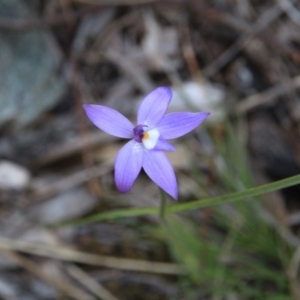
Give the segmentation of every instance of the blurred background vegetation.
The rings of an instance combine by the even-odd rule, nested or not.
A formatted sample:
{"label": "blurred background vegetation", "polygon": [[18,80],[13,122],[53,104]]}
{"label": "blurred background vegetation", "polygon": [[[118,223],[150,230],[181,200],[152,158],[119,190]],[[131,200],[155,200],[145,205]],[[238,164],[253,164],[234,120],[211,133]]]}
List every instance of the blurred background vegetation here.
{"label": "blurred background vegetation", "polygon": [[[54,299],[153,300],[219,300],[268,299],[277,300],[300,299],[299,269],[300,259],[300,187],[296,186],[253,199],[172,215],[162,224],[157,216],[130,217],[84,224],[79,219],[120,208],[159,206],[159,190],[142,172],[130,193],[121,194],[116,191],[113,180],[113,167],[115,155],[124,142],[102,132],[90,123],[81,106],[85,103],[103,104],[116,109],[135,122],[135,113],[140,100],[157,86],[172,86],[173,96],[169,111],[210,111],[211,115],[196,131],[173,142],[177,151],[168,155],[176,171],[180,192],[179,203],[240,191],[300,173],[300,101],[298,89],[300,85],[300,3],[292,0],[57,0],[0,0],[0,299]],[[48,226],[71,221],[75,225],[53,229]]]}

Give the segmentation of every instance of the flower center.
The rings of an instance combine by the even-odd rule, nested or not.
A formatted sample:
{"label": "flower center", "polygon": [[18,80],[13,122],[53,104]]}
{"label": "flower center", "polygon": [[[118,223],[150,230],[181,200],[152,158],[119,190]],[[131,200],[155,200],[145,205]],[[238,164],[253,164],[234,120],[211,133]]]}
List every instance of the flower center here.
{"label": "flower center", "polygon": [[133,129],[134,139],[134,140],[140,143],[143,143],[143,146],[147,149],[153,149],[156,145],[158,141],[160,133],[155,129],[152,129],[148,131],[145,132],[143,128],[144,127],[149,127],[146,125],[138,125]]}
{"label": "flower center", "polygon": [[133,132],[135,141],[140,142],[138,143],[142,143],[142,141],[146,133],[144,131],[143,127],[147,127],[147,125],[136,125],[138,126],[134,127]]}
{"label": "flower center", "polygon": [[144,140],[150,139],[149,138],[149,133],[148,132],[144,132],[143,139]]}

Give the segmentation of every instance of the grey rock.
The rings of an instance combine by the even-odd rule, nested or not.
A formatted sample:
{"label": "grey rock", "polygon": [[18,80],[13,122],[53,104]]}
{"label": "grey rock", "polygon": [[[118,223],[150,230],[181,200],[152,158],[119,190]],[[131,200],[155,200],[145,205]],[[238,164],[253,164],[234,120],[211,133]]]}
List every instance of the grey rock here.
{"label": "grey rock", "polygon": [[17,289],[16,284],[9,281],[10,280],[6,278],[2,275],[0,278],[0,295],[1,299],[17,299]]}
{"label": "grey rock", "polygon": [[0,160],[0,189],[22,189],[26,187],[29,183],[30,179],[30,175],[28,170],[21,166],[12,162],[4,160]]}
{"label": "grey rock", "polygon": [[[58,68],[62,60],[55,42],[51,34],[45,30],[40,29],[29,31],[17,31],[6,29],[0,29],[0,102],[0,126],[8,122],[18,127],[27,125],[37,120],[41,114],[51,108],[61,99],[66,85],[65,82],[58,73]],[[31,19],[36,17],[33,11],[26,5],[26,1],[14,0],[0,0],[0,17],[19,19]]]}
{"label": "grey rock", "polygon": [[90,194],[86,189],[82,188],[76,188],[51,199],[44,203],[39,204],[32,208],[29,218],[34,221],[40,223],[51,224],[71,220],[78,217],[82,216],[90,211],[95,207],[97,203],[97,199]]}

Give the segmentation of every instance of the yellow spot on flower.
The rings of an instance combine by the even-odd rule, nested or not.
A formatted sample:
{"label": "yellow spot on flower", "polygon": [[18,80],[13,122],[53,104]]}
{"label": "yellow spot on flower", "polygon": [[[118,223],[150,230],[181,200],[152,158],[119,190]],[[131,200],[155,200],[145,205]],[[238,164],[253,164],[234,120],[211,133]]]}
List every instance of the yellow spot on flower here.
{"label": "yellow spot on flower", "polygon": [[159,135],[160,135],[157,129],[152,129],[144,133],[143,137],[142,142],[145,148],[151,150],[149,149],[153,149],[156,145],[158,141]]}
{"label": "yellow spot on flower", "polygon": [[147,140],[149,137],[148,131],[147,133],[146,131],[143,135],[143,140]]}

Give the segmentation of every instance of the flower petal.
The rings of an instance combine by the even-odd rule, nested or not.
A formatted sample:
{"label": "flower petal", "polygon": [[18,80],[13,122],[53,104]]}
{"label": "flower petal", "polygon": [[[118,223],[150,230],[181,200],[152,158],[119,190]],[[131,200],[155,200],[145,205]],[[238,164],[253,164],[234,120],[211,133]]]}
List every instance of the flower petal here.
{"label": "flower petal", "polygon": [[167,158],[163,152],[159,151],[150,150],[144,152],[143,167],[148,176],[161,188],[172,197],[177,200],[178,196],[178,192],[177,183],[174,171],[172,166]]}
{"label": "flower petal", "polygon": [[86,113],[91,121],[99,128],[105,132],[114,136],[125,138],[133,138],[133,130],[134,126],[128,119],[117,111],[111,108],[105,106],[97,105],[86,104],[82,107],[84,107]]}
{"label": "flower petal", "polygon": [[171,152],[175,151],[175,148],[160,135],[160,136],[154,148],[152,149],[154,150],[158,150]]}
{"label": "flower petal", "polygon": [[176,138],[182,136],[186,134],[194,129],[209,116],[209,112],[194,113],[186,112],[176,112],[174,113],[166,114],[156,126],[161,135],[166,139],[171,139]]}
{"label": "flower petal", "polygon": [[150,129],[158,123],[161,119],[165,113],[168,107],[170,101],[172,97],[172,92],[170,88],[166,87],[159,87],[146,96],[139,106],[137,118],[137,124],[144,124],[149,125]]}
{"label": "flower petal", "polygon": [[142,165],[143,157],[143,149],[141,143],[131,140],[122,147],[117,156],[115,162],[115,181],[117,188],[120,192],[126,192],[130,190],[141,169]]}

